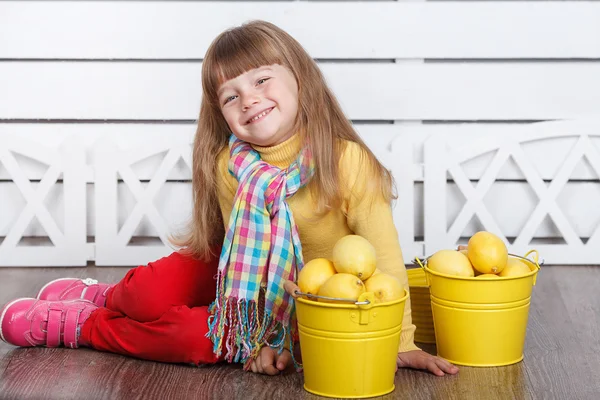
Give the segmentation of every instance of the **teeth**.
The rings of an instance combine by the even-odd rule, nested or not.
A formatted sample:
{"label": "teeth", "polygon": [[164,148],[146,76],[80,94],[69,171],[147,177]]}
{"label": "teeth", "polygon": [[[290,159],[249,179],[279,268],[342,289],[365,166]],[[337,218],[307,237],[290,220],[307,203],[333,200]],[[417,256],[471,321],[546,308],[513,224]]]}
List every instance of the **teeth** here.
{"label": "teeth", "polygon": [[257,120],[268,113],[264,112],[260,114],[251,119],[251,121],[253,121]]}
{"label": "teeth", "polygon": [[254,117],[247,122],[253,122],[259,119],[268,114],[270,110],[267,110],[262,113]]}

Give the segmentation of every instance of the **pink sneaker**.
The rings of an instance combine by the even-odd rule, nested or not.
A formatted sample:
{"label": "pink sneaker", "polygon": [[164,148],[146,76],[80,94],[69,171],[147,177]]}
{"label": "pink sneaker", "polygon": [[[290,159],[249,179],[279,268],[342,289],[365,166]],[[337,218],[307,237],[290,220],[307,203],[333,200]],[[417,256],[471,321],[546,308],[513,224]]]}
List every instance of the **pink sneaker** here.
{"label": "pink sneaker", "polygon": [[9,303],[3,308],[0,314],[0,338],[4,341],[15,346],[28,347],[36,346],[57,347],[62,344],[66,347],[79,348],[79,336],[81,327],[90,315],[98,306],[86,300],[48,301],[29,298],[20,298]]}
{"label": "pink sneaker", "polygon": [[115,285],[100,283],[96,280],[89,278],[84,279],[74,278],[62,278],[51,281],[47,284],[38,292],[37,299],[54,301],[63,300],[84,299],[92,302],[98,306],[104,307],[106,302],[106,295],[109,289]]}

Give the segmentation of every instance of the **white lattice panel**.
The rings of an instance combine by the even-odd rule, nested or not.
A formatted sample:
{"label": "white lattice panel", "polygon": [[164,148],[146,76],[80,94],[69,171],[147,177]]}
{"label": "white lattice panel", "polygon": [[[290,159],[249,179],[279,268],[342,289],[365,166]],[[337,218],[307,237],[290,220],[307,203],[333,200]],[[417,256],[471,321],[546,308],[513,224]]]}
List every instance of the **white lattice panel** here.
{"label": "white lattice panel", "polygon": [[[139,147],[121,149],[112,141],[102,140],[95,147],[95,210],[96,214],[95,259],[97,265],[141,265],[169,254],[173,249],[169,243],[168,236],[184,226],[190,216],[186,215],[179,221],[166,220],[157,207],[154,201],[165,184],[170,173],[182,160],[191,172],[191,145],[187,142],[176,142],[167,137],[147,143],[141,142]],[[159,158],[157,168],[149,182],[142,182],[134,172],[133,165],[151,158]],[[124,212],[120,209],[124,202],[118,197],[128,190],[135,200],[133,208]],[[191,209],[191,194],[175,200],[170,206],[185,209]],[[150,231],[139,233],[138,228],[144,220],[149,221]],[[157,237],[156,243],[147,243],[151,237]]]}
{"label": "white lattice panel", "polygon": [[[0,137],[0,167],[9,177],[21,197],[22,206],[8,218],[0,221],[0,231],[5,232],[0,243],[0,266],[66,266],[85,265],[87,261],[86,228],[86,176],[85,153],[81,144],[77,139],[67,138],[59,147],[47,147],[12,134],[5,134]],[[41,170],[41,179],[31,179],[22,167],[23,159],[34,160]],[[28,228],[32,225],[45,232],[47,239],[43,242],[27,236]],[[15,196],[11,199],[5,197],[2,202],[15,201]]]}
{"label": "white lattice panel", "polygon": [[[425,253],[430,254],[444,248],[452,248],[469,238],[463,234],[475,217],[477,226],[494,233],[504,239],[512,253],[522,254],[534,247],[548,263],[569,264],[600,264],[600,230],[597,225],[588,237],[581,237],[562,208],[557,203],[557,196],[565,190],[568,181],[576,167],[585,159],[595,174],[594,184],[598,189],[600,174],[600,147],[597,140],[600,135],[600,120],[576,121],[540,123],[517,129],[522,132],[509,138],[483,138],[469,142],[462,142],[439,135],[431,137],[424,145],[424,167]],[[513,238],[508,238],[501,228],[499,216],[491,213],[484,202],[484,198],[496,181],[498,174],[510,158],[518,167],[537,198],[537,203],[531,212],[526,215],[519,233]],[[560,166],[550,180],[544,180],[523,149],[525,144],[571,138],[568,151]],[[493,153],[493,158],[479,179],[471,180],[464,174],[464,164],[482,155]],[[533,239],[541,224],[546,218],[550,219],[562,238],[545,244],[541,238]],[[458,188],[465,201],[454,219],[450,216],[448,206],[450,196],[457,196],[448,190],[452,185]],[[502,200],[514,207],[518,199],[507,198]],[[587,212],[591,214],[597,211],[597,207],[589,207]],[[507,211],[518,212],[517,208]]]}
{"label": "white lattice panel", "polygon": [[[173,143],[166,141],[149,144],[139,148],[120,150],[113,141],[103,140],[95,147],[95,161],[95,260],[97,265],[139,265],[168,254],[172,249],[168,241],[168,236],[184,225],[188,220],[166,221],[161,214],[166,211],[164,201],[162,211],[154,204],[153,199],[165,184],[169,175],[179,160],[184,160],[189,172],[191,149],[188,143]],[[399,230],[401,244],[407,261],[416,254],[422,254],[422,244],[414,241],[414,212],[412,167],[408,156],[412,154],[412,148],[404,142],[401,146],[396,145],[398,135],[393,132],[376,136],[366,136],[366,142],[385,165],[392,170],[399,190],[404,194],[394,206],[394,218]],[[142,183],[136,175],[132,167],[136,163],[159,156],[159,165],[147,184]],[[135,206],[124,214],[122,208],[124,203],[119,197],[119,193],[126,190],[130,191],[135,199]],[[138,229],[144,218],[152,227],[150,236],[157,236],[161,243],[148,243],[148,237]],[[181,207],[191,211],[191,196],[186,196],[170,206]]]}

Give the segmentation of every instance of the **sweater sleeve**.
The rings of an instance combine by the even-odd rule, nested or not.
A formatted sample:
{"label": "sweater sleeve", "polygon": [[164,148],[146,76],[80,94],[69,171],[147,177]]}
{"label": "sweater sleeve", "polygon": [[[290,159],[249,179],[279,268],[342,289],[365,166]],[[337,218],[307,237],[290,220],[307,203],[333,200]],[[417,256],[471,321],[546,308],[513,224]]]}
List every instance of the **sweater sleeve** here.
{"label": "sweater sleeve", "polygon": [[[362,156],[363,151],[356,143],[348,143],[341,157],[340,170],[341,182],[344,187],[344,202],[342,206],[347,217],[348,226],[354,233],[367,239],[375,248],[377,256],[377,268],[383,272],[396,277],[408,292],[408,278],[399,242],[397,229],[394,224],[391,206],[381,195],[368,188],[369,177],[366,162]],[[414,344],[414,334],[416,327],[412,322],[410,296],[405,305],[399,352],[403,352],[420,349]]]}

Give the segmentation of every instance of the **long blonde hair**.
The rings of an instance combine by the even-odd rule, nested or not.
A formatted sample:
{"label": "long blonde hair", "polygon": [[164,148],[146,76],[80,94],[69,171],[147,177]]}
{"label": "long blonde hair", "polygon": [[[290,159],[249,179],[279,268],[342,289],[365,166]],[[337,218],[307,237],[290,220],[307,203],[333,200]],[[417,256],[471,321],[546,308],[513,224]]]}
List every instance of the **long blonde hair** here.
{"label": "long blonde hair", "polygon": [[309,186],[313,197],[317,202],[315,215],[321,215],[341,205],[343,189],[340,185],[338,163],[344,148],[344,140],[359,144],[371,177],[369,181],[370,189],[379,191],[387,201],[393,198],[393,180],[389,171],[385,169],[361,139],[345,116],[336,98],[328,87],[320,70],[315,62],[295,39],[278,27],[265,21],[253,21],[225,31],[215,38],[206,53],[202,67],[202,98],[198,123],[193,146],[193,174],[192,179],[194,204],[193,216],[187,236],[179,239],[172,239],[174,243],[195,256],[205,258],[211,256],[224,237],[224,226],[217,197],[217,180],[220,175],[217,170],[217,156],[226,145],[231,132],[222,114],[218,100],[217,92],[221,84],[252,69],[277,64],[288,68],[294,76],[298,85],[298,112],[295,123],[295,129],[309,145],[315,164],[315,174]]}

